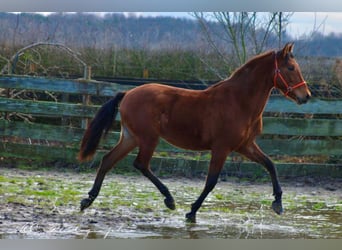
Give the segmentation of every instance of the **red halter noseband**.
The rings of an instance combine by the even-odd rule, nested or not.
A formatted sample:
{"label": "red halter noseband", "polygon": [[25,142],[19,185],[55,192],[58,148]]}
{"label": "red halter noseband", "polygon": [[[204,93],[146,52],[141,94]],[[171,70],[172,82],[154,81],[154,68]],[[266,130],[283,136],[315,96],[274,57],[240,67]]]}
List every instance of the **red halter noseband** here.
{"label": "red halter noseband", "polygon": [[277,86],[277,77],[279,77],[285,86],[286,88],[286,92],[284,92],[284,94],[286,97],[289,93],[290,92],[297,88],[301,87],[302,85],[306,85],[306,81],[304,80],[292,86],[289,85],[282,75],[279,68],[278,67],[277,59],[275,55],[275,67],[274,84],[275,89]]}

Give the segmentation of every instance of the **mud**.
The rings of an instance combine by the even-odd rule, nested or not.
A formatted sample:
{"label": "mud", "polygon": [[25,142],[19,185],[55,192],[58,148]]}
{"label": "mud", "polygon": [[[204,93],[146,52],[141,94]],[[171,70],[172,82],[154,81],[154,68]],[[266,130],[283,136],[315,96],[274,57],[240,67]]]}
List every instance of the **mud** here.
{"label": "mud", "polygon": [[270,239],[293,238],[342,238],[342,184],[339,180],[319,182],[310,178],[293,181],[282,180],[284,194],[283,203],[286,212],[280,216],[276,215],[270,207],[273,199],[270,182],[254,183],[233,179],[219,182],[214,190],[208,197],[197,215],[197,223],[191,224],[186,222],[184,216],[203,188],[204,179],[167,178],[161,179],[169,188],[176,201],[176,211],[170,211],[164,206],[163,199],[154,186],[142,176],[128,176],[109,174],[106,178],[100,195],[90,208],[81,213],[79,209],[79,201],[85,197],[91,186],[96,173],[88,174],[71,172],[31,171],[12,169],[1,169],[0,176],[0,239],[56,239],[70,238],[74,239],[133,238],[165,239],[228,238],[266,238]]}

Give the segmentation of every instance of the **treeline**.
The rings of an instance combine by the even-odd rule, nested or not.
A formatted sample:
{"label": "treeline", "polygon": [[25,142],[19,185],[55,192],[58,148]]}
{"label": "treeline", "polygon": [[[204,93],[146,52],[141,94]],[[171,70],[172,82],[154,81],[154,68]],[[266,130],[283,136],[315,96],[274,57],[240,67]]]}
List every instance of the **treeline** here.
{"label": "treeline", "polygon": [[[140,49],[118,49],[114,48],[108,49],[81,48],[76,51],[85,63],[91,67],[91,77],[117,77],[140,78],[166,79],[181,80],[211,81],[220,80],[211,68],[225,73],[227,77],[230,73],[229,68],[216,59],[215,55],[200,53],[182,49],[166,50],[154,50],[148,51]],[[9,73],[11,74],[41,76],[51,77],[72,78],[82,77],[84,73],[84,66],[67,53],[56,47],[51,42],[50,46],[42,46],[20,53],[19,57],[13,61],[11,72],[8,71],[8,63],[5,59],[0,57],[0,69],[5,74]],[[210,61],[210,68],[207,66]]]}
{"label": "treeline", "polygon": [[[212,49],[199,23],[195,20],[166,17],[150,17],[126,16],[122,14],[108,14],[102,17],[92,14],[81,13],[75,14],[56,13],[46,16],[29,13],[14,14],[8,13],[0,13],[0,66],[2,70],[6,66],[7,60],[12,57],[18,49],[33,43],[39,42],[60,43],[79,53],[79,57],[92,67],[93,76],[124,77],[140,77],[189,80],[218,80],[219,76],[226,77],[237,67],[225,63]],[[333,78],[331,74],[334,68],[335,62],[334,58],[342,56],[342,36],[338,34],[332,34],[325,36],[316,31],[312,36],[295,39],[284,30],[282,36],[282,43],[295,40],[296,47],[295,52],[302,67],[305,77],[316,82],[323,80],[329,83]],[[51,46],[29,50],[22,54],[15,63],[14,73],[21,74],[32,74],[54,76],[82,75],[83,69],[72,57]],[[216,41],[216,46],[222,48],[223,56],[227,58],[231,57],[229,46],[233,46],[227,40]],[[269,49],[278,47],[277,33],[271,33],[267,45]],[[208,22],[213,31],[219,33],[221,26],[215,22]]]}
{"label": "treeline", "polygon": [[[186,79],[208,79],[217,78],[201,62],[201,58],[210,54],[200,31],[200,27],[195,21],[186,19],[178,19],[167,17],[147,18],[132,16],[127,17],[122,14],[108,14],[102,17],[91,14],[68,14],[58,13],[45,16],[29,13],[16,14],[0,13],[0,26],[2,31],[0,35],[0,57],[9,58],[19,49],[29,44],[40,42],[58,43],[63,44],[80,53],[80,57],[92,68],[93,75],[100,76],[111,76],[140,77],[147,76],[153,78]],[[28,51],[20,57],[21,62],[16,63],[14,73],[21,74],[31,74],[64,76],[72,74],[82,74],[82,69],[71,58],[52,47]],[[6,62],[0,58],[0,65],[2,69]]]}
{"label": "treeline", "polygon": [[122,14],[108,14],[102,17],[92,14],[80,13],[76,14],[62,13],[57,13],[45,16],[29,13],[16,14],[4,13],[0,13],[0,25],[1,29],[0,38],[1,43],[11,47],[21,46],[39,41],[64,43],[70,47],[77,48],[85,48],[108,49],[113,47],[135,49],[139,48],[150,49],[172,49],[176,48],[187,49],[196,48],[201,37],[199,27],[195,21],[184,19],[177,19],[169,17],[141,17],[131,16],[127,17]]}
{"label": "treeline", "polygon": [[[208,46],[200,26],[197,21],[183,18],[161,17],[141,17],[132,15],[128,16],[116,13],[107,14],[101,17],[93,14],[81,13],[74,14],[64,13],[57,13],[46,16],[32,13],[23,13],[19,14],[5,13],[0,13],[0,38],[1,48],[0,53],[3,53],[10,48],[24,46],[38,41],[43,42],[55,42],[62,43],[72,48],[85,48],[108,49],[115,48],[138,49],[160,50],[162,49],[203,50]],[[294,40],[301,47],[305,47],[302,56],[321,56],[334,57],[342,55],[342,34],[338,34],[332,33],[328,35],[323,35],[318,31],[313,32],[309,37],[294,38],[284,30],[282,37],[283,42]],[[269,47],[277,47],[276,39],[277,33],[270,37]],[[212,29],[219,33],[223,31],[219,24],[215,22],[211,22]],[[222,41],[222,46],[227,46],[227,41]]]}

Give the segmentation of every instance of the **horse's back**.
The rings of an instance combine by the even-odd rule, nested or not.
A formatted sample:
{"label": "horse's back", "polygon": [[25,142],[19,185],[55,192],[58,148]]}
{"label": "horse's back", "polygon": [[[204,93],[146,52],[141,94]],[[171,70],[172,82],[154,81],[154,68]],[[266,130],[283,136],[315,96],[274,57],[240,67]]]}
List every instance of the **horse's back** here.
{"label": "horse's back", "polygon": [[141,111],[143,110],[147,112],[149,111],[152,112],[158,110],[162,110],[169,109],[176,105],[180,102],[184,104],[188,103],[199,102],[202,91],[195,90],[191,90],[180,88],[155,83],[151,83],[140,86],[128,91],[125,96],[121,103],[120,107],[120,111],[124,113],[128,111],[131,112],[136,108]]}
{"label": "horse's back", "polygon": [[206,122],[203,114],[205,108],[208,104],[207,100],[208,94],[204,91],[183,89],[159,84],[147,84],[128,91],[120,106],[120,110],[122,121],[135,136],[149,137],[160,136],[178,147],[193,149],[208,149],[206,141],[208,131],[204,127]]}

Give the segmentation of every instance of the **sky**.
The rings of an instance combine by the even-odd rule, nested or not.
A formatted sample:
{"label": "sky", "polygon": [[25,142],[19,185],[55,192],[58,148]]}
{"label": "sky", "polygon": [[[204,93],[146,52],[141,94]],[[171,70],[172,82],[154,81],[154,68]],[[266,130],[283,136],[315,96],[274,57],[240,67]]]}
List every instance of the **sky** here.
{"label": "sky", "polygon": [[[290,20],[291,23],[288,25],[287,30],[293,37],[299,37],[304,34],[310,34],[313,30],[317,30],[326,35],[330,34],[331,32],[338,33],[342,33],[342,12],[294,12]],[[179,17],[192,18],[190,13],[184,12],[134,12],[138,15],[147,16],[168,16]]]}
{"label": "sky", "polygon": [[[329,35],[331,33],[342,33],[342,12],[294,12],[290,20],[290,23],[287,27],[287,31],[292,37],[297,38],[303,35],[308,35],[314,30],[318,31],[325,35]],[[121,12],[127,15],[148,16],[153,16],[151,17],[160,16],[168,16],[180,18],[193,18],[189,12]],[[107,14],[104,12],[96,12],[97,15],[101,16]],[[52,12],[38,12],[44,15],[47,15]]]}
{"label": "sky", "polygon": [[313,30],[317,30],[326,35],[327,35],[333,32],[336,33],[342,33],[342,12],[295,12],[291,19],[291,24],[288,28],[288,32],[289,32],[295,36],[297,36],[304,33],[308,34]]}

